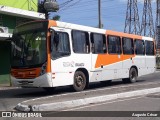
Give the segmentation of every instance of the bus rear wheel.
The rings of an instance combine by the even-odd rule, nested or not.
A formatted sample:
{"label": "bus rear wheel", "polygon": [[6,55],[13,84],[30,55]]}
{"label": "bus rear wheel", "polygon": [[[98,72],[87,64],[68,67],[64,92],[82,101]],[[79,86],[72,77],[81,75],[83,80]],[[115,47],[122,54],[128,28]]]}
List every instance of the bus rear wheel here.
{"label": "bus rear wheel", "polygon": [[137,80],[138,74],[136,69],[135,68],[131,68],[129,72],[129,78],[125,78],[121,80],[123,80],[123,82],[128,83],[135,83]]}
{"label": "bus rear wheel", "polygon": [[87,84],[87,80],[85,74],[81,71],[76,71],[74,77],[74,82],[73,86],[74,90],[78,92],[78,91],[82,91],[86,88]]}

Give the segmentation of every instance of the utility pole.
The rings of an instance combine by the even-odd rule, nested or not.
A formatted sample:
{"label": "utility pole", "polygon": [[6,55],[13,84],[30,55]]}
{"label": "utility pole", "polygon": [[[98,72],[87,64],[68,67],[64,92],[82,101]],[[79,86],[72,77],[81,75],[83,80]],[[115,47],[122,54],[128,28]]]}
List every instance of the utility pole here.
{"label": "utility pole", "polygon": [[137,0],[128,0],[127,9],[126,16],[125,25],[124,32],[127,33],[134,34],[138,34],[139,36],[140,32],[140,26],[139,17],[137,4]]}
{"label": "utility pole", "polygon": [[159,52],[160,55],[160,0],[158,0],[156,1],[157,7],[156,20],[156,26],[155,24],[156,30],[156,41],[157,49]]}
{"label": "utility pole", "polygon": [[155,24],[156,30],[156,55],[157,53],[156,58],[156,62],[157,68],[160,68],[160,0],[156,0],[157,7],[156,20],[156,26]]}
{"label": "utility pole", "polygon": [[101,13],[101,0],[98,0],[98,13],[99,25],[98,24],[99,28],[102,28],[102,24]]}
{"label": "utility pole", "polygon": [[142,19],[141,30],[141,35],[146,36],[153,37],[154,38],[155,37],[155,33],[153,21],[152,10],[151,4],[151,0],[144,0],[143,17],[142,15]]}

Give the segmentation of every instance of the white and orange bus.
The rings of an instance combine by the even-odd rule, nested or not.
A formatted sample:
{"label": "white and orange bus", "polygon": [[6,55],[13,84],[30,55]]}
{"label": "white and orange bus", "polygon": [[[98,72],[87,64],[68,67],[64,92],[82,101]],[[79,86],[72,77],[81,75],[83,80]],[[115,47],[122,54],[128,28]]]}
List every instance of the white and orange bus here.
{"label": "white and orange bus", "polygon": [[61,86],[72,85],[76,91],[81,91],[85,89],[91,82],[103,81],[107,81],[117,79],[121,79],[126,82],[136,82],[138,76],[149,74],[155,72],[155,43],[153,39],[149,37],[146,37],[130,34],[101,29],[79,25],[68,23],[50,20],[44,21],[35,21],[24,24],[15,28],[12,39],[12,46],[11,69],[11,80],[13,86],[30,87],[38,87],[49,88]]}

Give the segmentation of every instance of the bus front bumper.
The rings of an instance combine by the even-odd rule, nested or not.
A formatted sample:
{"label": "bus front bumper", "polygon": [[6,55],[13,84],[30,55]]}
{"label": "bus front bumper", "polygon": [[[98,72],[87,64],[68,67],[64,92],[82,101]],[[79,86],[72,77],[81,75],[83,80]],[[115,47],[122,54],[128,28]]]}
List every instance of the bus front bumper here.
{"label": "bus front bumper", "polygon": [[11,77],[11,82],[12,86],[21,87],[52,87],[53,86],[51,78],[52,78],[51,73],[47,73],[43,75],[33,79],[18,79],[12,76]]}

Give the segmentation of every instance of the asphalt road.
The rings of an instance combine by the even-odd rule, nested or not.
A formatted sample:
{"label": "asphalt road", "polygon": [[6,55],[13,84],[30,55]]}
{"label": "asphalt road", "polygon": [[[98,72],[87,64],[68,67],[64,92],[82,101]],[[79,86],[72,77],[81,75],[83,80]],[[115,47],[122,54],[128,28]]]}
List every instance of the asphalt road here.
{"label": "asphalt road", "polygon": [[[67,93],[71,93],[74,91],[69,87],[60,87],[55,90],[55,92],[51,93],[47,93],[46,91],[41,88],[18,88],[4,89],[0,88],[0,111],[13,110],[14,107],[19,103],[26,100],[36,98],[47,96]],[[115,80],[117,81],[113,81],[111,85],[105,85],[98,82],[98,83],[91,84],[89,89],[86,90],[88,91],[97,89],[109,88],[121,86],[126,86],[129,84],[123,84],[123,82],[119,80]],[[137,83],[133,83],[136,84],[140,84],[150,82],[160,82],[160,72],[156,72],[156,73],[148,75],[141,77]]]}
{"label": "asphalt road", "polygon": [[[77,112],[80,112],[74,116],[79,116],[77,117],[68,117],[70,118],[62,117],[54,117],[54,120],[58,120],[62,119],[67,120],[73,120],[77,119],[88,120],[97,120],[95,119],[102,120],[142,120],[160,120],[160,117],[154,117],[159,115],[160,116],[160,93],[155,93],[157,94],[151,94],[144,96],[118,100],[108,102],[85,106],[82,107],[65,110],[66,112],[71,111],[72,115]],[[54,112],[46,114],[49,116],[54,116],[57,114],[66,113],[63,110],[63,112],[53,113]],[[108,116],[106,115],[111,116],[108,114],[110,114],[113,116],[121,116],[122,114],[122,117],[101,117],[101,115]],[[93,115],[94,116],[100,116],[98,117],[89,117]],[[47,120],[48,120],[52,119],[48,117]],[[85,117],[82,115],[86,115],[88,117]],[[157,113],[152,111],[158,111]],[[138,118],[137,116],[143,116]],[[79,117],[81,115],[84,117]],[[118,115],[117,113],[116,111],[118,111]],[[129,115],[128,112],[125,111],[129,111]],[[63,117],[64,114],[62,114]],[[129,116],[124,116],[127,115]],[[90,111],[92,112],[89,112]],[[112,111],[114,112],[111,112]],[[123,112],[124,111],[126,112]],[[84,114],[85,113],[87,114]],[[95,114],[92,114],[93,113]],[[66,115],[67,117],[67,114]]]}
{"label": "asphalt road", "polygon": [[[56,116],[56,114],[59,114],[58,117],[49,117],[35,118],[33,119],[35,120],[63,120],[87,120],[160,120],[160,117],[152,117],[157,115],[156,114],[160,116],[160,93],[153,93],[155,94],[150,94],[145,96],[130,98],[125,99],[121,99],[113,101],[102,103],[91,105],[81,107],[70,109],[64,110],[66,111],[57,112],[49,112],[46,114],[44,115],[49,116]],[[107,114],[112,114],[112,116],[116,115],[119,116],[122,114],[123,114],[121,117],[101,117],[101,115],[105,115],[107,116]],[[70,117],[66,117],[68,116],[68,113],[65,114],[67,116],[62,116],[65,115],[60,113],[66,113],[64,112],[68,111],[74,116]],[[12,118],[12,120],[19,120],[23,118],[21,118]],[[34,118],[25,118],[25,119],[29,120]],[[9,120],[9,118],[5,118],[4,120]],[[91,115],[98,116],[100,117],[94,117]],[[158,114],[154,112],[154,111],[158,111]],[[129,114],[125,111],[129,111],[130,113]],[[138,116],[144,116],[142,117],[136,117]],[[118,114],[115,112],[118,111]],[[126,113],[128,116],[125,116]],[[86,115],[85,118],[83,115]],[[111,113],[109,112],[114,111]],[[83,117],[81,117],[82,114]],[[75,116],[77,117],[72,117]],[[61,114],[61,118],[60,116]]]}

